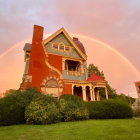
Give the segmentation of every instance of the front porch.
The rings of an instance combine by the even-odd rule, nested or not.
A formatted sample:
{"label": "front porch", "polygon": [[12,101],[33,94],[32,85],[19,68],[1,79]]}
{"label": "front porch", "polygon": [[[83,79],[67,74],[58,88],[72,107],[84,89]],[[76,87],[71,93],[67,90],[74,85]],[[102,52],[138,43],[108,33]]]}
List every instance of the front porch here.
{"label": "front porch", "polygon": [[105,91],[105,95],[106,99],[108,99],[108,95],[106,85],[105,83],[101,85],[100,84],[96,85],[96,84],[94,85],[90,83],[91,84],[86,84],[74,83],[76,84],[72,84],[72,94],[80,97],[85,101],[100,101],[100,95],[99,91],[102,87]]}

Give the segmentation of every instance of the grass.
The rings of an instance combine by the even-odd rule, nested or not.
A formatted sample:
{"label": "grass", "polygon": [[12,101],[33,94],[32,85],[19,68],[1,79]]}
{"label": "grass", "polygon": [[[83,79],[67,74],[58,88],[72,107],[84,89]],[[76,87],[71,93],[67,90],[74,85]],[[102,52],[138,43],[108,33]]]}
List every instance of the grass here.
{"label": "grass", "polygon": [[116,119],[112,120],[91,120],[75,122],[63,122],[55,124],[49,125],[17,125],[0,127],[0,140],[140,140],[140,120],[132,119]]}

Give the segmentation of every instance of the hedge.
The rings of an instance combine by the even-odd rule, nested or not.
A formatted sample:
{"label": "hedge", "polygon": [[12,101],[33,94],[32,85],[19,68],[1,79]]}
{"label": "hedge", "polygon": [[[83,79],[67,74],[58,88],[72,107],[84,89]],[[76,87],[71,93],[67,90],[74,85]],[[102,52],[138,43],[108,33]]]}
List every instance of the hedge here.
{"label": "hedge", "polygon": [[89,117],[89,115],[86,107],[85,104],[81,98],[77,96],[73,95],[65,94],[66,95],[62,95],[59,100],[60,104],[60,111],[62,115],[62,121],[66,121],[65,122],[69,121],[84,120],[88,119]]}
{"label": "hedge", "polygon": [[117,118],[115,119],[124,118],[132,118],[133,116],[133,111],[129,104],[121,100],[111,99],[107,100],[104,100],[99,102],[95,101],[97,102],[87,102],[86,105],[89,112],[89,118],[92,119],[113,119]]}
{"label": "hedge", "polygon": [[55,98],[51,96],[45,95],[43,95],[35,99],[28,105],[26,109],[25,114],[26,123],[29,124],[50,124],[58,122],[61,120],[61,115],[59,109],[59,104],[58,99]]}
{"label": "hedge", "polygon": [[1,99],[0,100],[0,125],[5,125],[20,124],[25,123],[25,117],[24,115],[26,106],[30,103],[33,99],[38,97],[41,96],[40,92],[39,92],[35,89],[28,89],[23,92],[22,92],[18,90],[11,94],[9,94],[3,98]]}
{"label": "hedge", "polygon": [[7,100],[6,98],[2,98],[1,100],[0,98],[0,125],[10,125],[23,123],[24,119],[23,115],[24,109],[24,108],[12,100]]}

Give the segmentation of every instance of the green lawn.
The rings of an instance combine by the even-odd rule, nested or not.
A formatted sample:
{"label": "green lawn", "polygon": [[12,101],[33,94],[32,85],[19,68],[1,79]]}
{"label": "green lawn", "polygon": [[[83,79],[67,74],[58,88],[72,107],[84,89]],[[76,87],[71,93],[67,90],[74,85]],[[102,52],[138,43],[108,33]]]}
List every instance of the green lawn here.
{"label": "green lawn", "polygon": [[73,122],[60,123],[49,125],[17,125],[5,127],[0,127],[0,140],[72,140],[70,139],[76,140],[80,140],[78,139],[85,140],[134,140],[140,140],[140,120],[132,119],[120,119],[116,120],[89,120],[85,121]]}

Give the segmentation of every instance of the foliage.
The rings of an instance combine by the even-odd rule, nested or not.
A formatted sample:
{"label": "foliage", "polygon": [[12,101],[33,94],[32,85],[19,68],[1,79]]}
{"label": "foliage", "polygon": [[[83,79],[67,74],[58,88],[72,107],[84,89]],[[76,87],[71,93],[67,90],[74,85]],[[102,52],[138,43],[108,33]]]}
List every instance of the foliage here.
{"label": "foliage", "polygon": [[13,89],[8,89],[10,90],[6,90],[6,92],[4,94],[5,96],[11,94],[15,93],[17,90]]}
{"label": "foliage", "polygon": [[140,107],[138,107],[134,109],[134,115],[135,117],[139,117],[140,115]]}
{"label": "foliage", "polygon": [[57,99],[51,96],[45,95],[43,95],[39,97],[34,99],[27,107],[25,113],[25,117],[27,125],[28,124],[49,124],[59,122],[61,119],[60,111],[59,110],[59,103]]}
{"label": "foliage", "polygon": [[125,102],[121,100],[111,99],[109,100],[105,100],[98,102],[88,102],[86,103],[89,113],[90,120],[91,119],[108,119],[123,118],[132,118],[133,114],[133,112],[131,108],[128,103]]}
{"label": "foliage", "polygon": [[92,74],[93,73],[95,72],[104,79],[105,79],[105,77],[103,71],[99,71],[98,67],[93,64],[89,64],[88,69],[88,76],[89,78]]}
{"label": "foliage", "polygon": [[[117,94],[115,89],[114,89],[107,83],[106,85],[109,98],[113,98],[111,99],[117,98]],[[105,92],[104,88],[102,88],[99,90],[100,96],[101,99],[105,99],[106,98],[105,93]]]}
{"label": "foliage", "polygon": [[37,89],[33,88],[29,88],[24,91],[23,92],[19,91],[17,92],[16,97],[18,101],[19,104],[25,108],[26,108],[27,104],[28,106],[32,100],[41,96],[41,94]]}
{"label": "foliage", "polygon": [[[19,90],[16,91],[11,93],[10,92],[3,98],[2,99],[0,106],[1,113],[0,113],[1,115],[0,116],[4,119],[0,119],[0,123],[3,125],[8,125],[20,123],[25,123],[24,115],[26,106],[30,103],[33,99],[38,97],[41,96],[40,92],[39,92],[35,89],[30,89],[32,88],[28,89],[22,92]],[[2,123],[5,122],[5,124]],[[6,118],[5,116],[6,114]],[[19,117],[21,118],[18,118]]]}
{"label": "foliage", "polygon": [[0,125],[10,125],[23,123],[24,119],[22,116],[24,111],[24,108],[18,104],[14,100],[10,100],[10,98],[3,98],[1,99],[0,100]]}
{"label": "foliage", "polygon": [[89,115],[85,105],[83,101],[80,97],[74,95],[66,94],[61,96],[59,101],[60,103],[60,111],[62,115],[62,120],[67,122],[68,121],[83,120],[88,119],[88,115]]}
{"label": "foliage", "polygon": [[[104,79],[105,79],[105,75],[104,75],[103,71],[100,71],[97,66],[96,66],[93,64],[89,64],[88,69],[88,77],[90,77],[94,71],[95,73],[96,71],[96,74],[103,78]],[[115,98],[117,96],[116,91],[117,90],[113,89],[108,83],[106,85],[108,93],[109,98]],[[106,98],[105,93],[105,91],[102,87],[99,91],[100,93],[100,97],[101,99],[105,99]]]}
{"label": "foliage", "polygon": [[[121,99],[131,104],[133,104],[135,101],[135,99],[131,97],[127,96],[124,94],[123,93],[119,95],[117,94],[115,89],[113,88],[107,83],[106,85],[107,89],[108,95],[109,98],[113,99],[118,98],[116,99]],[[88,77],[94,72],[95,72],[101,77],[104,79],[105,79],[105,76],[103,72],[104,71],[100,71],[97,66],[96,66],[93,64],[89,64],[88,69]],[[102,87],[99,91],[101,100],[105,99],[106,98],[105,93],[105,91]]]}
{"label": "foliage", "polygon": [[124,95],[126,94],[121,93],[120,95],[117,95],[117,98],[125,101],[131,104],[133,104],[134,103],[136,99],[133,98],[129,96]]}

